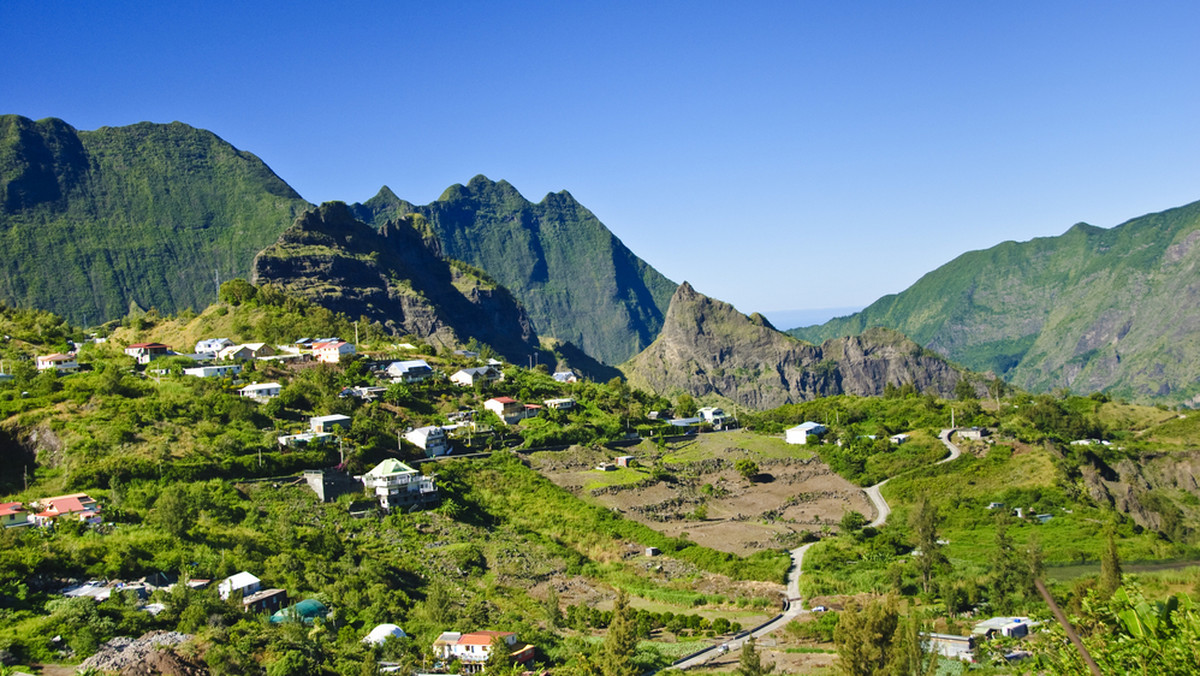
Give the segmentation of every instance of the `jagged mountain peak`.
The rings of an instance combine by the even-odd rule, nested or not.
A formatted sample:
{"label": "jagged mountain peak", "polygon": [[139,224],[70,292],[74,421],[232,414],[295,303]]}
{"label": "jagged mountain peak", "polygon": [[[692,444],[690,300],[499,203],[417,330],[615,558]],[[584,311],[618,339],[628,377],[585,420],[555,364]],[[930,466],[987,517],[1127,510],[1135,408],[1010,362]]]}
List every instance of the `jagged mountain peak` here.
{"label": "jagged mountain peak", "polygon": [[746,406],[763,409],[835,394],[880,395],[887,385],[914,384],[918,389],[948,396],[964,374],[944,360],[893,330],[871,330],[861,335],[829,340],[818,346],[799,341],[774,329],[761,315],[745,316],[728,303],[703,295],[685,282],[675,292],[659,336],[647,349],[621,367],[631,383],[667,396],[683,391],[697,397],[717,396]]}
{"label": "jagged mountain peak", "polygon": [[494,181],[479,174],[466,183],[450,186],[436,201],[424,206],[389,204],[377,199],[350,207],[359,218],[375,226],[404,213],[424,215],[447,256],[477,266],[506,287],[525,305],[539,334],[571,342],[608,365],[622,362],[650,343],[657,334],[675,285],[633,254],[596,217],[565,190],[549,194],[537,205],[527,201],[507,180]]}

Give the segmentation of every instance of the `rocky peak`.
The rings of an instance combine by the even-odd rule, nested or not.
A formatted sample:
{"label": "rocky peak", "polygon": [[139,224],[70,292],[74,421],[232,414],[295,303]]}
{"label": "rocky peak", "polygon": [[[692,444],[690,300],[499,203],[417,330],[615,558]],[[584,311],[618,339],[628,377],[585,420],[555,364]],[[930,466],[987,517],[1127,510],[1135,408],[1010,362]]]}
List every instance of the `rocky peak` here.
{"label": "rocky peak", "polygon": [[667,396],[682,391],[697,396],[716,395],[740,404],[762,409],[834,394],[881,395],[886,385],[912,384],[921,390],[948,396],[963,374],[943,360],[894,331],[875,330],[856,336],[830,340],[818,346],[802,342],[775,330],[761,315],[746,317],[729,304],[701,294],[685,281],[676,289],[659,337],[651,346],[622,367],[631,382]]}

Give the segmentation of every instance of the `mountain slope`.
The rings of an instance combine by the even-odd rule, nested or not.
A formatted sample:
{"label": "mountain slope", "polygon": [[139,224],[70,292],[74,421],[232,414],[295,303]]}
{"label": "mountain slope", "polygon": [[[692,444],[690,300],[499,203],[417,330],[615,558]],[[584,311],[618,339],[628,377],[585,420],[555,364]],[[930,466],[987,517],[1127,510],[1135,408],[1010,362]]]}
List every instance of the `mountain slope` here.
{"label": "mountain slope", "polygon": [[77,322],[92,323],[123,316],[133,304],[168,312],[206,305],[216,298],[215,274],[224,279],[247,275],[253,255],[272,242],[306,205],[299,195],[253,155],[238,150],[215,135],[177,122],[80,131],[57,119],[34,120],[14,115],[0,116],[0,278],[0,301],[19,306],[50,309]]}
{"label": "mountain slope", "polygon": [[1135,219],[1108,230],[1080,223],[1062,235],[1020,243],[1006,242],[983,251],[970,252],[931,272],[902,293],[882,298],[857,314],[789,332],[796,337],[814,341],[859,332],[870,326],[888,326],[974,370],[992,370],[1020,387],[1042,391],[1065,386],[1077,392],[1104,390],[1120,396],[1200,403],[1200,212],[1200,202]]}
{"label": "mountain slope", "polygon": [[253,283],[274,284],[336,312],[377,321],[397,335],[414,334],[438,344],[452,345],[476,338],[516,362],[524,362],[539,346],[526,313],[505,289],[471,266],[442,258],[438,242],[420,214],[386,221],[377,231],[356,219],[345,204],[333,201],[301,215],[273,244],[254,257]]}
{"label": "mountain slope", "polygon": [[548,194],[540,203],[532,204],[506,181],[495,182],[478,175],[466,185],[454,185],[430,205],[415,206],[398,198],[386,186],[368,202],[351,206],[357,218],[376,225],[393,216],[416,212],[427,218],[448,256],[480,267],[509,289],[524,304],[539,334],[571,342],[606,363],[618,363],[637,353],[652,341],[658,332],[675,285],[627,249],[595,216],[566,192]]}
{"label": "mountain slope", "polygon": [[680,391],[696,396],[717,395],[759,410],[836,394],[881,395],[887,385],[913,384],[920,390],[949,397],[963,374],[944,360],[894,331],[874,328],[863,335],[829,340],[819,346],[804,343],[774,329],[761,315],[744,316],[729,304],[699,294],[686,282],[679,286],[670,304],[661,333],[651,346],[621,367],[631,384],[665,395]]}

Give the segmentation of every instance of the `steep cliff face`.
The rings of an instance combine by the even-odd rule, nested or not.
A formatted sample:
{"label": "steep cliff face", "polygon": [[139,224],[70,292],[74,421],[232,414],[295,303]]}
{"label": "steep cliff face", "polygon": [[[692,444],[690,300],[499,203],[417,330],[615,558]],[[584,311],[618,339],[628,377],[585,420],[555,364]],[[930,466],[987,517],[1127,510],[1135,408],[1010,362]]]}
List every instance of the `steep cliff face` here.
{"label": "steep cliff face", "polygon": [[1145,454],[1134,460],[1124,458],[1111,465],[1094,456],[1079,467],[1082,487],[1090,498],[1098,504],[1108,506],[1130,515],[1139,526],[1160,532],[1175,541],[1182,541],[1194,529],[1200,510],[1196,502],[1200,495],[1200,451],[1184,451],[1168,453]]}
{"label": "steep cliff face", "polygon": [[347,205],[334,201],[301,215],[276,243],[255,256],[252,281],[257,284],[273,283],[332,310],[378,321],[397,335],[414,334],[440,345],[454,345],[474,338],[489,345],[513,361],[524,361],[537,347],[537,339],[526,313],[506,290],[469,265],[441,257],[439,243],[420,215],[410,215],[389,221],[376,230],[356,220]]}
{"label": "steep cliff face", "polygon": [[202,307],[216,299],[215,273],[222,279],[248,275],[251,257],[274,240],[308,204],[258,158],[237,149],[211,133],[180,123],[131,125],[80,132],[57,118],[37,121],[14,115],[0,115],[0,301],[16,306],[46,308],[79,323],[95,323],[121,317],[134,305],[169,312]]}
{"label": "steep cliff face", "polygon": [[510,290],[528,310],[539,334],[571,342],[607,364],[621,363],[648,345],[658,333],[674,284],[631,252],[606,226],[567,192],[549,194],[536,204],[525,199],[511,184],[476,175],[468,184],[451,186],[436,202],[420,207],[400,199],[385,186],[372,200],[351,207],[358,218],[374,226],[398,215],[417,213],[425,216],[450,257],[478,266]]}
{"label": "steep cliff face", "polygon": [[919,390],[949,396],[964,374],[944,360],[894,331],[873,329],[861,335],[829,340],[819,346],[804,343],[775,330],[761,315],[744,316],[729,304],[700,295],[686,282],[679,286],[669,306],[659,338],[647,349],[621,367],[632,384],[665,394],[681,391],[697,396],[717,395],[758,410],[835,394],[881,395],[886,385],[914,384]]}

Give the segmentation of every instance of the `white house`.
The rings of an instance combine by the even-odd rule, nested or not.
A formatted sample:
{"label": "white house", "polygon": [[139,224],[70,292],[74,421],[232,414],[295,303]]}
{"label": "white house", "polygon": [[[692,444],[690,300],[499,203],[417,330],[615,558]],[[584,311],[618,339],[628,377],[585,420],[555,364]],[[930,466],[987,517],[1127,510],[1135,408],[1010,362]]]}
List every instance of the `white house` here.
{"label": "white house", "polygon": [[462,386],[473,386],[478,383],[484,383],[503,380],[503,373],[494,367],[490,366],[467,368],[459,370],[450,377],[451,381]]}
{"label": "white house", "polygon": [[79,366],[75,357],[70,355],[58,353],[39,356],[36,357],[36,367],[38,371],[42,371],[52,369],[59,373],[65,373],[79,371]]}
{"label": "white house", "polygon": [[219,595],[221,599],[226,600],[235,595],[248,596],[261,588],[261,580],[249,572],[243,571],[221,581],[218,586]]}
{"label": "white house", "polygon": [[414,429],[404,434],[404,438],[424,450],[427,457],[435,457],[450,454],[451,448],[445,430],[439,426],[427,426]]}
{"label": "white house", "polygon": [[437,489],[431,476],[426,476],[396,459],[387,459],[361,477],[365,489],[375,495],[385,510],[430,504],[437,501]]}
{"label": "white house", "polygon": [[345,341],[331,341],[327,342],[314,343],[312,347],[312,351],[317,361],[328,363],[339,363],[342,359],[355,354],[356,350],[354,345]]}
{"label": "white house", "polygon": [[807,421],[785,431],[785,439],[786,443],[803,445],[808,443],[808,437],[812,436],[816,437],[822,435],[826,432],[826,426],[811,421]]}
{"label": "white house", "polygon": [[195,346],[195,353],[200,354],[206,354],[215,355],[225,348],[235,344],[228,338],[209,338],[197,342]]}
{"label": "white house", "polygon": [[393,362],[387,367],[386,372],[389,377],[395,382],[400,382],[409,383],[422,381],[429,377],[433,374],[433,370],[425,360],[420,359],[415,360],[399,361]]}
{"label": "white house", "polygon": [[337,414],[330,415],[314,417],[310,419],[310,431],[320,433],[331,433],[336,429],[348,430],[351,426],[353,419],[349,416]]}
{"label": "white house", "polygon": [[238,391],[240,396],[247,397],[259,400],[267,400],[279,395],[281,390],[281,384],[274,382],[268,383],[257,383],[246,386],[242,388]]}
{"label": "white house", "polygon": [[230,377],[241,372],[242,368],[239,364],[227,364],[225,365],[215,365],[187,368],[183,369],[183,374],[203,378],[216,377],[221,378],[226,377]]}
{"label": "white house", "polygon": [[728,423],[730,419],[721,408],[713,407],[704,407],[697,411],[698,415],[706,422],[717,428],[721,428]]}
{"label": "white house", "polygon": [[444,660],[459,660],[467,672],[475,672],[480,670],[491,654],[493,638],[501,638],[510,650],[510,657],[513,662],[524,663],[532,659],[534,652],[534,646],[526,644],[518,644],[514,632],[481,631],[465,634],[454,632],[443,632],[433,644],[433,653]]}
{"label": "white house", "polygon": [[910,439],[910,435],[903,433],[894,435],[889,438],[890,443],[897,445],[903,444]]}
{"label": "white house", "polygon": [[579,381],[577,375],[571,371],[561,371],[559,372],[555,372],[552,377],[555,381],[565,383],[571,383]]}
{"label": "white house", "polygon": [[553,399],[544,400],[545,407],[555,410],[568,410],[574,408],[576,401],[572,398],[557,398]]}

